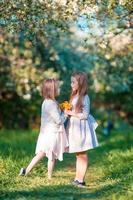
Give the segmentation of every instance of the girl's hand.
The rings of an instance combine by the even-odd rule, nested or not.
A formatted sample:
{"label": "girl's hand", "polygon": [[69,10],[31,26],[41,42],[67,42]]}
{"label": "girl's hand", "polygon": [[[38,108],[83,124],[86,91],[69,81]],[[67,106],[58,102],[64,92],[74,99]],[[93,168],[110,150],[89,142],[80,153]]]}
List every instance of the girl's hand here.
{"label": "girl's hand", "polygon": [[68,111],[70,110],[65,109],[64,112],[65,115],[68,115]]}
{"label": "girl's hand", "polygon": [[72,112],[74,111],[68,110],[65,109],[64,112],[66,115],[74,116],[75,114]]}

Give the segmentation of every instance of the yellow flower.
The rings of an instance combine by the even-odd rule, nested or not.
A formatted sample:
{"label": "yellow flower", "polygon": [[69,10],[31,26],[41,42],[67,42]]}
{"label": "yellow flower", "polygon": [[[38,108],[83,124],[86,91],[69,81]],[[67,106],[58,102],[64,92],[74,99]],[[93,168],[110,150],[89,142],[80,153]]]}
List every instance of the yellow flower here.
{"label": "yellow flower", "polygon": [[68,101],[64,101],[63,103],[59,104],[61,110],[65,110],[65,109],[69,110],[73,107],[72,106]]}

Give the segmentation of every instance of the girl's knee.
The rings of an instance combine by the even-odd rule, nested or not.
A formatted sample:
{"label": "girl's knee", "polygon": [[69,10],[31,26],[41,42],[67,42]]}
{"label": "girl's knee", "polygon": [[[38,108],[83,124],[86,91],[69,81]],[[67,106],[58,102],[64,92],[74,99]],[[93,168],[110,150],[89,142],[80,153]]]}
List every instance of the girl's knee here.
{"label": "girl's knee", "polygon": [[39,157],[45,157],[45,153],[44,152],[40,152],[36,155]]}
{"label": "girl's knee", "polygon": [[87,156],[87,152],[85,151],[83,152],[78,152],[76,153],[76,157]]}

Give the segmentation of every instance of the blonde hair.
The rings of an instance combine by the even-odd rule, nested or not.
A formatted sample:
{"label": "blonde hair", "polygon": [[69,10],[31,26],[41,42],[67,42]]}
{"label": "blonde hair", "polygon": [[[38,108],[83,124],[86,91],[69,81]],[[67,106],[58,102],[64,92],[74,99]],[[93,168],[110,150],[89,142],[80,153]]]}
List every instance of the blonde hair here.
{"label": "blonde hair", "polygon": [[58,80],[56,79],[48,79],[44,81],[42,87],[42,95],[44,99],[55,99],[55,96],[59,95],[58,94]]}
{"label": "blonde hair", "polygon": [[82,104],[83,100],[82,102],[84,96],[87,94],[88,85],[87,81],[88,82],[87,78],[87,74],[83,72],[77,72],[73,73],[71,77],[73,77],[77,80],[78,84],[78,89],[77,91],[73,91],[71,92],[70,101],[71,102],[74,96],[77,94],[79,95],[78,100],[76,106],[76,112],[81,112],[82,110],[83,105]]}

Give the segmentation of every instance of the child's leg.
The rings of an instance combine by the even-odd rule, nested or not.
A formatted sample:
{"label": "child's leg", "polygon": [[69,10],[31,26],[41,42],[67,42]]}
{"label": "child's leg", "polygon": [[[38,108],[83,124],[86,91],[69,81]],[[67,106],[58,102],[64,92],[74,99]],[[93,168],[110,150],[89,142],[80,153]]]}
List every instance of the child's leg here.
{"label": "child's leg", "polygon": [[32,160],[26,169],[26,175],[30,172],[35,165],[44,157],[45,157],[45,153],[43,152],[39,152]]}
{"label": "child's leg", "polygon": [[77,156],[76,167],[76,173],[75,180],[77,180],[81,182],[85,181],[84,180],[87,169],[88,163],[88,157],[86,152],[79,152],[81,153],[77,153],[76,158]]}
{"label": "child's leg", "polygon": [[52,177],[53,170],[55,162],[55,159],[51,160],[48,160],[48,179],[51,179]]}

